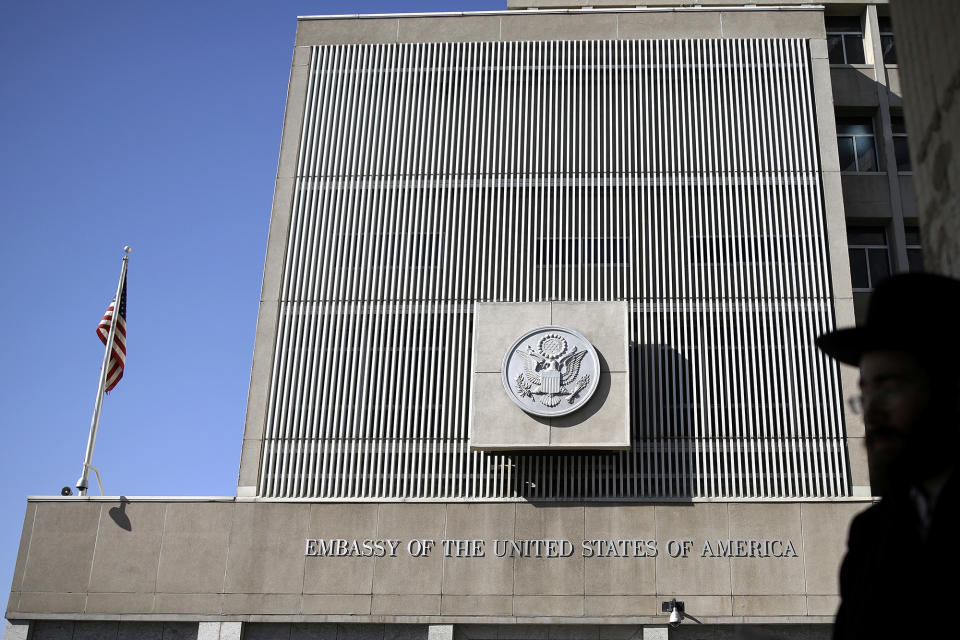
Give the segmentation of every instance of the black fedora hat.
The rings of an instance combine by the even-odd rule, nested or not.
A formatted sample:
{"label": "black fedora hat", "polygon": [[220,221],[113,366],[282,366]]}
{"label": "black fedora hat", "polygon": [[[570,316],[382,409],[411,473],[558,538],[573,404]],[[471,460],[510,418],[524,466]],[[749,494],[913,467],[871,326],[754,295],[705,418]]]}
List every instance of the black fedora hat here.
{"label": "black fedora hat", "polygon": [[890,349],[910,352],[926,358],[941,360],[956,358],[960,350],[960,280],[939,275],[923,273],[911,273],[891,276],[878,284],[871,295],[865,324],[859,327],[839,329],[816,338],[816,345],[829,356],[849,365],[858,365],[863,354],[868,351]]}

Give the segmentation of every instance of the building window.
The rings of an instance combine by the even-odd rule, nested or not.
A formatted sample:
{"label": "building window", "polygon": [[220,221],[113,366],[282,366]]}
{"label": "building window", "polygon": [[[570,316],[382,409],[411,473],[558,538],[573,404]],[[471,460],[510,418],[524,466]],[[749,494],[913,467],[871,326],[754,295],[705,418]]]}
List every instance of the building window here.
{"label": "building window", "polygon": [[878,165],[873,124],[872,119],[868,117],[838,117],[837,122],[838,148],[841,171],[852,172],[871,172],[878,171]]}
{"label": "building window", "polygon": [[889,65],[893,65],[897,64],[897,58],[891,20],[889,17],[878,17],[880,37],[884,64]]}
{"label": "building window", "polygon": [[886,232],[883,227],[848,227],[847,232],[852,284],[854,291],[870,291],[879,282],[890,274],[889,248],[888,248]]}
{"label": "building window", "polygon": [[835,16],[829,16],[825,18],[829,63],[834,64],[864,64],[863,30],[859,17]]}
{"label": "building window", "polygon": [[905,232],[905,241],[909,270],[911,272],[923,272],[923,261],[919,227],[911,226],[906,226],[904,230]]}
{"label": "building window", "polygon": [[892,116],[891,121],[893,136],[893,141],[898,171],[905,172],[912,170],[904,118],[901,116]]}

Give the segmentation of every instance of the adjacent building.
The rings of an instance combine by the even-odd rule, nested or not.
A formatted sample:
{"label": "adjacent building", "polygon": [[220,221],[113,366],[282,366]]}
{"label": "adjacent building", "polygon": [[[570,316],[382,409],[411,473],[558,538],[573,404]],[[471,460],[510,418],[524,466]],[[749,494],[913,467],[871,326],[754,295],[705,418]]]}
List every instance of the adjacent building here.
{"label": "adjacent building", "polygon": [[[9,638],[97,637],[471,639],[580,638],[827,637],[837,602],[837,573],[849,520],[872,500],[859,418],[844,410],[857,378],[818,354],[812,340],[835,326],[853,324],[873,284],[890,272],[922,267],[893,33],[885,3],[659,2],[627,9],[599,0],[584,8],[554,8],[550,1],[516,0],[503,12],[299,18],[272,214],[237,493],[225,498],[30,498],[7,615]],[[687,619],[668,625],[673,602],[681,601]]]}

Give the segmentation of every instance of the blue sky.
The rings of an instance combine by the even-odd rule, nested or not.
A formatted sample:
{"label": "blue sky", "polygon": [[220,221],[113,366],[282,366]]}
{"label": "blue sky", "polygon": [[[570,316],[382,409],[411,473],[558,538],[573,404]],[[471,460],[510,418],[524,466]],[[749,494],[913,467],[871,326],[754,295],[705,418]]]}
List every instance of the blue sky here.
{"label": "blue sky", "polygon": [[297,15],[505,9],[506,0],[200,1],[193,0],[82,2],[32,0],[4,4],[0,28],[0,192],[3,329],[0,405],[2,484],[0,491],[0,585],[10,585],[27,495],[57,495],[61,487],[75,484],[81,469],[103,350],[94,330],[115,291],[123,245],[131,245],[128,304],[128,355],[126,376],[105,400],[93,464],[101,470],[107,495],[234,495],[262,271],[286,90]]}

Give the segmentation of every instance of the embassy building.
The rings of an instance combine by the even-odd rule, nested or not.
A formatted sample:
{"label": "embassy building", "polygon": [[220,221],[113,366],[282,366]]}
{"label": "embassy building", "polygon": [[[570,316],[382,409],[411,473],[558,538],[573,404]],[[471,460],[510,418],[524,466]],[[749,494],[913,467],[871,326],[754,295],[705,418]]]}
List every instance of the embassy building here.
{"label": "embassy building", "polygon": [[[886,4],[771,2],[646,2],[643,8],[555,7],[550,0],[516,0],[503,12],[299,18],[290,79],[236,496],[219,498],[30,497],[7,612],[7,639],[98,638],[466,640],[827,637],[838,602],[837,575],[850,519],[872,501],[860,419],[844,409],[857,377],[818,354],[815,336],[853,322],[874,281],[889,272],[909,270],[916,251],[916,215],[900,106],[900,85]],[[681,623],[671,627],[669,619],[674,600],[684,603]]]}

